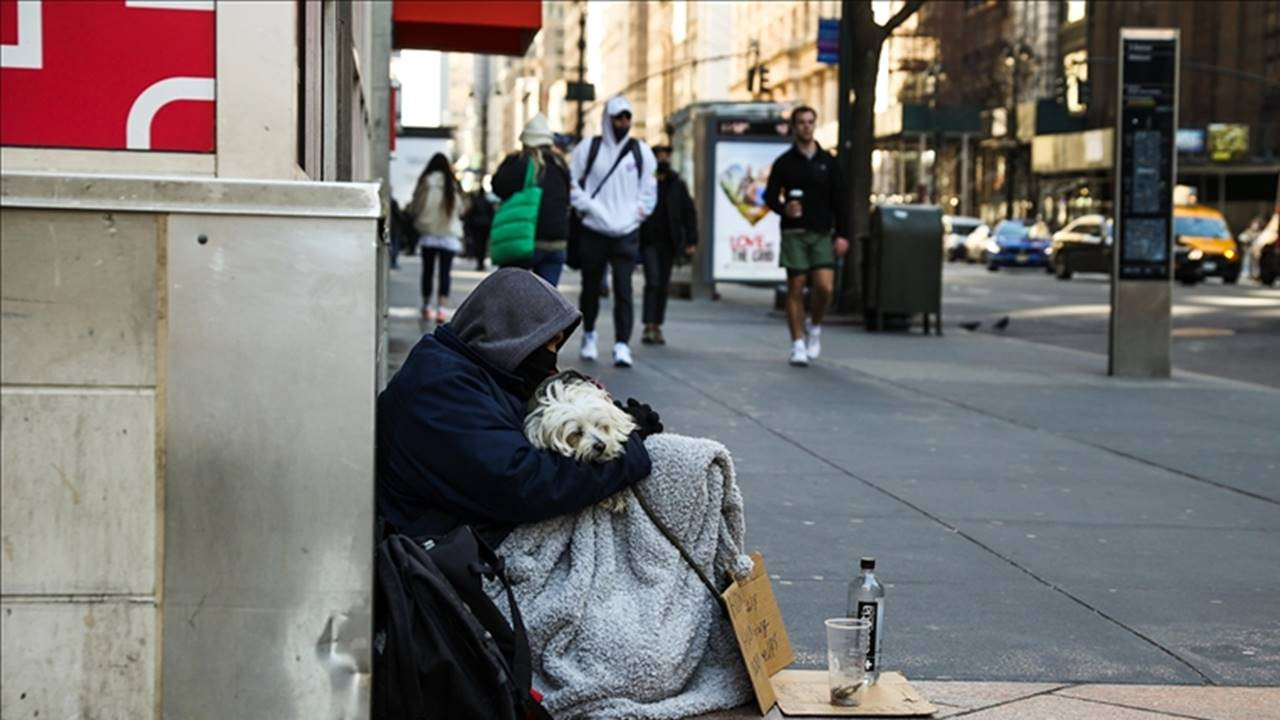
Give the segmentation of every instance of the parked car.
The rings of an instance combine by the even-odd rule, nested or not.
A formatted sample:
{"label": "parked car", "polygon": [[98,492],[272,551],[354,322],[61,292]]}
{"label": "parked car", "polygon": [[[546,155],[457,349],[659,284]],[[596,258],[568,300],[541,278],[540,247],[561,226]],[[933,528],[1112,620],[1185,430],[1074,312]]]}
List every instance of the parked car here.
{"label": "parked car", "polygon": [[1269,286],[1275,283],[1280,274],[1280,220],[1280,208],[1277,208],[1264,228],[1254,239],[1249,250],[1252,256],[1251,271],[1252,277],[1261,283]]}
{"label": "parked car", "polygon": [[1194,284],[1208,277],[1221,277],[1224,283],[1231,284],[1237,282],[1241,271],[1241,259],[1238,245],[1229,229],[1224,216],[1218,210],[1202,205],[1187,205],[1174,207],[1174,275],[1183,284]]}
{"label": "parked car", "polygon": [[971,233],[981,226],[986,227],[979,218],[963,216],[944,215],[942,219],[943,227],[943,248],[944,256],[948,261],[955,262],[965,258],[965,241]]}
{"label": "parked car", "polygon": [[1003,220],[988,234],[971,233],[965,244],[969,262],[977,261],[985,264],[990,271],[996,271],[1001,267],[1044,266],[1047,262],[1046,251],[1050,244],[1050,233],[1045,223],[1026,220]]}
{"label": "parked car", "polygon": [[1073,220],[1053,235],[1050,247],[1047,251],[1050,259],[1046,269],[1060,279],[1068,280],[1077,272],[1111,273],[1112,267],[1114,236],[1112,220],[1100,215],[1086,215]]}

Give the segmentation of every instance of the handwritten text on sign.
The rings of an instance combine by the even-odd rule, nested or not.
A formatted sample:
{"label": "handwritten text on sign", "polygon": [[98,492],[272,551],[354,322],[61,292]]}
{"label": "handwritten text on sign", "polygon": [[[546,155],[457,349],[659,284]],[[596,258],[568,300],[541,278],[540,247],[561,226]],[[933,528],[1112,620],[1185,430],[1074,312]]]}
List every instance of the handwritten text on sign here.
{"label": "handwritten text on sign", "polygon": [[766,713],[777,701],[770,680],[770,676],[794,662],[794,655],[761,555],[753,552],[754,567],[750,577],[744,582],[734,582],[722,595],[749,674],[761,714]]}

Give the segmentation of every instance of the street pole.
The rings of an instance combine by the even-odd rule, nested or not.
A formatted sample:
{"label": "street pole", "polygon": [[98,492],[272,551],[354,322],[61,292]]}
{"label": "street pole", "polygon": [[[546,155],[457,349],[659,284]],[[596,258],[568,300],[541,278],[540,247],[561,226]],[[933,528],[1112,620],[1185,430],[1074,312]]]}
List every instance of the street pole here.
{"label": "street pole", "polygon": [[842,0],[841,6],[837,101],[838,115],[838,136],[837,159],[841,174],[847,185],[849,196],[846,200],[846,226],[850,229],[849,250],[845,257],[838,258],[835,278],[834,299],[837,310],[848,311],[860,305],[860,299],[845,296],[850,291],[856,291],[860,286],[860,281],[846,276],[860,271],[861,265],[856,256],[861,250],[861,241],[853,236],[854,220],[852,196],[854,192],[869,193],[869,188],[853,188],[853,135],[854,119],[852,98],[854,53],[858,51],[854,46],[851,26],[854,0]]}
{"label": "street pole", "polygon": [[943,129],[938,117],[938,95],[945,76],[939,64],[935,63],[929,68],[930,88],[930,118],[934,153],[931,170],[929,195],[930,201],[937,205],[942,206],[939,180],[944,138]]}
{"label": "street pole", "polygon": [[584,103],[583,90],[585,83],[585,51],[586,45],[585,41],[586,23],[586,4],[583,0],[579,0],[581,7],[579,15],[579,38],[577,46],[579,53],[577,80],[578,84],[577,113],[575,132],[575,141],[579,141],[583,138],[584,126]]}
{"label": "street pole", "polygon": [[1009,113],[1006,124],[1006,128],[1010,143],[1007,150],[1005,174],[1006,206],[1006,217],[1013,220],[1017,215],[1014,204],[1015,200],[1014,186],[1016,178],[1016,172],[1015,168],[1018,149],[1017,133],[1018,133],[1017,113],[1018,95],[1018,79],[1020,59],[1016,48],[1013,53],[1011,88],[1012,92]]}

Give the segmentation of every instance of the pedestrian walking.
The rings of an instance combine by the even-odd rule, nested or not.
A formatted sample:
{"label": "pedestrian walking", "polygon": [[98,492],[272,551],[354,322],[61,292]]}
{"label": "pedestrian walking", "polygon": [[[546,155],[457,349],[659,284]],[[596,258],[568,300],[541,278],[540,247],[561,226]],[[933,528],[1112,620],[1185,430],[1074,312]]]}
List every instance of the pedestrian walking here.
{"label": "pedestrian walking", "polygon": [[672,270],[675,263],[693,255],[697,241],[696,211],[686,183],[670,166],[671,150],[669,146],[655,146],[653,150],[657,169],[657,201],[654,211],[641,225],[640,242],[645,282],[643,296],[643,343],[665,345],[666,341],[661,328],[664,321]]}
{"label": "pedestrian walking", "polygon": [[[780,215],[782,232],[780,262],[787,274],[787,318],[792,341],[790,364],[804,367],[820,356],[821,324],[833,294],[835,258],[847,252],[847,193],[835,158],[821,148],[814,138],[817,111],[807,106],[800,106],[791,111],[790,122],[794,145],[774,161],[765,190],[765,200],[769,208]],[[806,285],[810,288],[810,320],[805,319],[804,296]]]}
{"label": "pedestrian walking", "polygon": [[463,216],[463,224],[469,253],[476,263],[476,271],[484,271],[486,266],[485,262],[488,252],[490,230],[494,214],[494,204],[489,200],[488,193],[481,187],[470,194],[467,204],[467,209]]}
{"label": "pedestrian walking", "polygon": [[565,262],[569,223],[569,206],[570,180],[568,167],[552,146],[554,137],[544,116],[538,112],[527,124],[520,137],[523,149],[506,157],[493,175],[492,186],[496,195],[504,201],[523,188],[529,163],[533,163],[537,184],[543,190],[538,210],[533,255],[518,266],[529,269],[553,286],[557,286]]}
{"label": "pedestrian walking", "polygon": [[[422,270],[421,289],[423,299],[422,318],[428,321],[434,318],[439,323],[445,323],[453,258],[461,249],[463,198],[459,184],[445,155],[437,153],[430,160],[418,180],[408,211],[412,218],[422,256]],[[439,263],[438,302],[433,306],[433,269]]]}
{"label": "pedestrian walking", "polygon": [[1257,215],[1250,223],[1248,227],[1237,236],[1238,249],[1241,257],[1241,268],[1240,275],[1246,278],[1253,277],[1253,262],[1252,245],[1261,233],[1268,218],[1263,215]]}
{"label": "pedestrian walking", "polygon": [[639,252],[639,226],[652,212],[657,200],[656,163],[652,151],[643,141],[628,137],[632,120],[632,106],[620,95],[609,99],[602,114],[601,135],[579,144],[574,150],[571,161],[571,205],[581,216],[580,227],[575,228],[582,267],[582,289],[580,300],[584,331],[580,353],[582,359],[592,361],[598,358],[596,323],[605,267],[611,267],[615,343],[613,349],[613,363],[619,367],[631,367],[633,360],[629,344],[634,321],[632,277]]}

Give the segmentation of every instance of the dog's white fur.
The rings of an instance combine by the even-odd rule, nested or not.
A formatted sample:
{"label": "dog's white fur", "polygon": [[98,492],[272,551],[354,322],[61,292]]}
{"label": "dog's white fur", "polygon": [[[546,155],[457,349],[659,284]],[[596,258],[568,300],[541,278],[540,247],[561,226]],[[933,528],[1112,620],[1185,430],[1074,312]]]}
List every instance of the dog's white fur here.
{"label": "dog's white fur", "polygon": [[[532,445],[583,462],[607,462],[623,455],[626,440],[636,426],[631,416],[614,405],[608,393],[590,381],[571,375],[561,375],[543,384],[535,394],[533,407],[524,420],[524,432]],[[619,493],[603,501],[612,512],[620,512],[626,504]]]}

